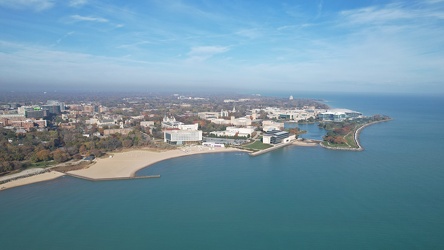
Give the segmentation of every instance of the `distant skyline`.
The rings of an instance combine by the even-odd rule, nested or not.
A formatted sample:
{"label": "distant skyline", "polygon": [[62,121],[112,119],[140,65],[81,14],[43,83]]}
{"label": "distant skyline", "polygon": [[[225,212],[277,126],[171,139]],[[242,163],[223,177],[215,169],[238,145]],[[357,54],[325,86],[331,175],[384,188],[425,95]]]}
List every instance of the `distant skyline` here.
{"label": "distant skyline", "polygon": [[41,0],[0,0],[0,89],[82,89],[137,90],[178,88],[221,89],[258,90],[263,91],[281,89],[292,93],[303,91],[444,93],[444,0],[379,1],[375,0],[351,1],[347,0],[301,1],[187,1],[173,0],[131,1],[73,0],[69,1]]}

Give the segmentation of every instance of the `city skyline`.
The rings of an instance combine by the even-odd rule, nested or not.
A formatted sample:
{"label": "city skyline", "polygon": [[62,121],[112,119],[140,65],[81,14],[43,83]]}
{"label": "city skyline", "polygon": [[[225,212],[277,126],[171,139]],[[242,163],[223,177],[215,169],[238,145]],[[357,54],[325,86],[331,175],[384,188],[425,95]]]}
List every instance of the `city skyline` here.
{"label": "city skyline", "polygon": [[17,88],[53,88],[62,90],[66,88],[125,89],[184,88],[218,88],[303,91],[440,93],[444,93],[443,79],[444,75],[444,1],[438,0],[416,1],[278,1],[158,1],[110,1],[88,0],[55,1],[49,0],[0,0],[0,21],[2,29],[0,36],[0,89]]}

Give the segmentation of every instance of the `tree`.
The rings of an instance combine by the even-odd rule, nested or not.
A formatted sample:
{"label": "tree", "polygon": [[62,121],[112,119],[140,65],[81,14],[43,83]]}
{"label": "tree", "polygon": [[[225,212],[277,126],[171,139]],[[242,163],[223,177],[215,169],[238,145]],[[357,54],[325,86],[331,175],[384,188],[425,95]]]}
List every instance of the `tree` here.
{"label": "tree", "polygon": [[96,156],[94,157],[99,157],[103,155],[102,151],[101,151],[97,149],[92,149],[90,152],[90,154]]}
{"label": "tree", "polygon": [[47,161],[51,159],[51,152],[48,150],[41,150],[37,152],[36,155],[38,161]]}
{"label": "tree", "polygon": [[83,144],[82,144],[79,149],[79,153],[83,155],[86,154],[87,150],[86,146]]}
{"label": "tree", "polygon": [[64,162],[68,160],[69,158],[69,154],[60,149],[58,149],[54,151],[53,154],[54,161],[56,161],[58,163]]}
{"label": "tree", "polygon": [[125,139],[123,142],[123,147],[125,148],[129,148],[133,146],[133,141],[130,139]]}

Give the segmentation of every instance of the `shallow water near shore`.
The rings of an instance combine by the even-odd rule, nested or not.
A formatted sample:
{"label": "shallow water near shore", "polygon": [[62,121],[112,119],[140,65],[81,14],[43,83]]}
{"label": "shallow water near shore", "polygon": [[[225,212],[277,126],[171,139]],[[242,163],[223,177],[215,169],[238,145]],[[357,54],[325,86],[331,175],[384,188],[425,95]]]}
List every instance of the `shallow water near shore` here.
{"label": "shallow water near shore", "polygon": [[443,249],[444,245],[444,175],[443,153],[444,97],[331,95],[314,97],[326,99],[330,106],[361,111],[366,115],[385,114],[393,117],[392,121],[376,124],[363,129],[360,137],[364,152],[331,151],[318,147],[302,147],[290,146],[253,158],[245,153],[225,153],[188,156],[164,161],[139,171],[137,175],[160,174],[162,178],[125,181],[90,182],[69,177],[64,177],[51,181],[24,186],[0,192],[0,243],[2,249],[124,249],[144,248],[157,249]]}

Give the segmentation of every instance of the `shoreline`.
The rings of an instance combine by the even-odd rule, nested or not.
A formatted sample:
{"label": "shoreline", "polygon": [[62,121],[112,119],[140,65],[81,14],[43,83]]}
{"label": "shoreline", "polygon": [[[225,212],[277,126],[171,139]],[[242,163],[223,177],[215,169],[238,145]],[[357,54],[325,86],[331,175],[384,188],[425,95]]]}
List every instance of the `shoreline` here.
{"label": "shoreline", "polygon": [[355,151],[363,151],[364,149],[361,145],[359,140],[359,136],[362,129],[368,126],[384,122],[387,122],[393,119],[390,119],[392,118],[385,120],[376,121],[369,123],[363,125],[356,130],[354,134],[354,140],[356,144],[357,146],[358,144],[358,148],[348,148],[332,147],[324,145],[322,143],[319,143],[321,147],[328,149],[335,150]]}
{"label": "shoreline", "polygon": [[235,148],[211,148],[200,146],[192,146],[178,149],[162,151],[154,151],[147,149],[137,149],[120,152],[110,153],[110,158],[99,158],[93,161],[93,163],[84,169],[69,171],[66,174],[61,172],[48,170],[43,173],[37,174],[16,179],[0,184],[0,191],[16,187],[55,179],[67,175],[77,178],[81,178],[95,181],[117,179],[130,179],[135,177],[136,172],[159,162],[175,158],[201,154],[233,152],[247,152],[247,151]]}
{"label": "shoreline", "polygon": [[66,174],[60,172],[54,171],[48,171],[43,173],[42,173],[13,180],[0,184],[0,191],[6,190],[12,188],[26,185],[41,182],[52,180],[60,177],[65,175]]}
{"label": "shoreline", "polygon": [[318,141],[311,139],[306,139],[303,141],[299,139],[298,139],[294,141],[293,142],[292,144],[296,146],[310,147],[314,147],[320,144]]}
{"label": "shoreline", "polygon": [[[166,160],[192,155],[213,153],[236,152],[252,153],[248,151],[236,148],[210,148],[198,145],[194,145],[178,149],[162,151],[153,151],[149,149],[135,149],[121,152],[111,153],[109,158],[99,158],[95,160],[86,168],[78,170],[68,171],[67,174],[61,172],[48,170],[40,173],[11,180],[0,184],[0,191],[20,186],[46,181],[55,179],[65,175],[98,181],[103,180],[117,179],[128,178],[126,179],[134,178],[137,172],[156,163]],[[359,135],[362,129],[373,124],[392,120],[390,120],[377,121],[363,125],[354,132],[354,139],[359,148],[338,148],[326,146],[319,142],[310,140],[308,141],[296,140],[285,145],[303,146],[307,146],[311,147],[319,145],[324,148],[334,150],[360,151],[364,150],[359,141]],[[267,150],[262,154],[273,150]]]}
{"label": "shoreline", "polygon": [[128,178],[135,177],[136,172],[140,170],[162,161],[185,156],[212,153],[237,152],[246,152],[242,150],[234,148],[211,148],[198,146],[184,148],[164,151],[159,152],[141,149],[115,153],[108,158],[98,158],[93,165],[85,169],[70,171],[67,173],[96,180],[115,178]]}

